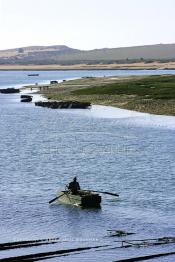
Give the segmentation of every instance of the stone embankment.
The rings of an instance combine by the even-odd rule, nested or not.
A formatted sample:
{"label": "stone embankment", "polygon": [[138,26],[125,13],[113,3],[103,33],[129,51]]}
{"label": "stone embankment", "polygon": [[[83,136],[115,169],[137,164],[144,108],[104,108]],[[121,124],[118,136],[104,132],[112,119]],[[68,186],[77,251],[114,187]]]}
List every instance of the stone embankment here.
{"label": "stone embankment", "polygon": [[37,101],[39,102],[35,102],[35,106],[48,107],[46,108],[57,109],[86,109],[91,107],[91,103],[87,102],[70,101],[45,101],[47,102],[41,101]]}
{"label": "stone embankment", "polygon": [[0,89],[0,93],[7,94],[15,93],[19,93],[20,91],[20,89],[11,88],[7,88],[5,89]]}

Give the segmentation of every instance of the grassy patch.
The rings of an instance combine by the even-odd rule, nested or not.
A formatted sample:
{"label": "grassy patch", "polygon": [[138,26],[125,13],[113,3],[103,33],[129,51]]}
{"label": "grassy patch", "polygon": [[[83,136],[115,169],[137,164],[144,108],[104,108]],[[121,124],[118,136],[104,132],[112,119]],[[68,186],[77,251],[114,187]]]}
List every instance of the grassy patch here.
{"label": "grassy patch", "polygon": [[88,95],[86,96],[93,95],[135,95],[141,97],[146,97],[152,99],[175,99],[175,76],[149,76],[151,77],[146,77],[142,79],[136,80],[131,80],[122,82],[118,82],[110,84],[106,84],[101,86],[95,86],[78,90],[72,91],[72,94],[77,95]]}

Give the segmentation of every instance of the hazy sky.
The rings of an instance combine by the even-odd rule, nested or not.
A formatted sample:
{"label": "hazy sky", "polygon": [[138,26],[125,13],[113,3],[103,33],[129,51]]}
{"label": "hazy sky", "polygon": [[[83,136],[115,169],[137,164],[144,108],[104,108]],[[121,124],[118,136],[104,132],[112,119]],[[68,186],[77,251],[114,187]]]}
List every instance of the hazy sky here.
{"label": "hazy sky", "polygon": [[0,0],[0,49],[5,49],[9,48],[33,45],[53,45],[60,44],[67,45],[74,48],[85,49],[90,49],[108,47],[114,47],[161,43],[175,43],[175,0]]}

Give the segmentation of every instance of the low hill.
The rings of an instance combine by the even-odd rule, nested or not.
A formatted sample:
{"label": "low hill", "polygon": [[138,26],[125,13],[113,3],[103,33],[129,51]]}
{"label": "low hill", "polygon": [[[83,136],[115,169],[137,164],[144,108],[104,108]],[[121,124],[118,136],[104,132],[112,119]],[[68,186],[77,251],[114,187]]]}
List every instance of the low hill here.
{"label": "low hill", "polygon": [[44,46],[37,46],[25,47],[14,49],[4,50],[0,51],[0,64],[21,64],[25,65],[32,64],[36,65],[53,64],[69,65],[70,64],[84,64],[113,63],[117,63],[121,62],[131,63],[139,61],[143,61],[147,62],[154,61],[175,61],[175,44],[157,44],[159,45],[136,46],[132,47],[112,48],[96,49],[88,51],[85,51],[71,48],[64,45]]}

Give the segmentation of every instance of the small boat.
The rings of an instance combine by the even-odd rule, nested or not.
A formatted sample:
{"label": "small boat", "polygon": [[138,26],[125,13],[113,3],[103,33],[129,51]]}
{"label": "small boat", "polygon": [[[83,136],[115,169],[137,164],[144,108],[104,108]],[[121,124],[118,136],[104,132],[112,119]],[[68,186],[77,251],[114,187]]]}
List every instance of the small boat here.
{"label": "small boat", "polygon": [[28,74],[28,76],[39,76],[39,74]]}
{"label": "small boat", "polygon": [[79,189],[78,194],[74,195],[76,194],[69,193],[71,192],[67,190],[66,191],[62,191],[57,193],[58,200],[57,201],[63,204],[67,204],[81,207],[85,208],[94,207],[99,208],[100,206],[101,200],[101,196],[97,193],[95,193],[89,190],[80,190]]}

